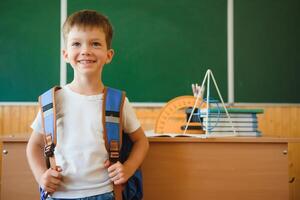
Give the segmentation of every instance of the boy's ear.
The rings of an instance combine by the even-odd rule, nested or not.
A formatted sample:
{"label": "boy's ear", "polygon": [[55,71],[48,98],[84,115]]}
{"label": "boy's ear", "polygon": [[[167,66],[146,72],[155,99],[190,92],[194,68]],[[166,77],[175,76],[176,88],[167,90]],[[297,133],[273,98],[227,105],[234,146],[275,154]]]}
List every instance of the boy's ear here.
{"label": "boy's ear", "polygon": [[63,57],[66,63],[67,62],[68,64],[69,60],[68,57],[68,53],[66,49],[63,49],[62,52]]}
{"label": "boy's ear", "polygon": [[113,49],[109,49],[107,52],[107,55],[106,64],[109,64],[111,62],[114,55],[114,50]]}

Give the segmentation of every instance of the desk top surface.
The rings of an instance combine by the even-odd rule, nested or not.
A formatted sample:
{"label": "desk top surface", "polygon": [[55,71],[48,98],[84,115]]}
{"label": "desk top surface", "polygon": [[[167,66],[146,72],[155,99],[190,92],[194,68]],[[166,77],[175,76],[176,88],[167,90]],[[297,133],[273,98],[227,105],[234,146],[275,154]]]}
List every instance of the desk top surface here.
{"label": "desk top surface", "polygon": [[167,137],[151,137],[153,138],[148,138],[150,142],[191,142],[212,143],[300,143],[300,138],[289,138],[269,137],[225,137],[207,138],[203,138],[183,137],[173,137],[175,138]]}
{"label": "desk top surface", "polygon": [[[165,142],[188,142],[209,143],[300,143],[300,138],[291,138],[269,137],[227,137],[205,138],[183,137],[149,137],[148,139],[150,143]],[[27,142],[29,138],[29,136],[8,136],[0,138],[1,143],[2,142]]]}

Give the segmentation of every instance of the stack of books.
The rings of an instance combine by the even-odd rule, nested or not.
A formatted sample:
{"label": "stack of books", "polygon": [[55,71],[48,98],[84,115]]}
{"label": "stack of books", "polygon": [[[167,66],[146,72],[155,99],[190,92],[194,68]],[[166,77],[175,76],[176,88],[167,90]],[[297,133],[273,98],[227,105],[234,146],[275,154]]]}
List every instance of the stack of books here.
{"label": "stack of books", "polygon": [[230,118],[227,115],[224,108],[210,108],[207,117],[207,109],[201,109],[199,114],[202,121],[203,126],[203,130],[207,131],[209,134],[216,135],[231,135],[235,133],[239,136],[261,136],[261,132],[258,129],[258,125],[257,114],[263,113],[263,109],[253,109],[231,108],[227,108]]}

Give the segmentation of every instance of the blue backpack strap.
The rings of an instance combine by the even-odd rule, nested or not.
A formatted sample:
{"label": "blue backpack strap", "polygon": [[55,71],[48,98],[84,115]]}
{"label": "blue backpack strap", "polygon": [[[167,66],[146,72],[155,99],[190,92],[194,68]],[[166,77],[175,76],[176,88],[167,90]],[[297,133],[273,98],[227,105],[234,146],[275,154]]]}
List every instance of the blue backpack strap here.
{"label": "blue backpack strap", "polygon": [[[120,152],[122,145],[123,130],[122,129],[122,111],[123,105],[125,98],[125,93],[119,90],[111,88],[104,88],[103,109],[103,135],[111,164],[115,163],[120,161]],[[122,185],[114,185],[114,192],[116,200],[122,200]]]}
{"label": "blue backpack strap", "polygon": [[[42,123],[44,135],[44,139],[45,143],[44,152],[46,158],[47,168],[51,167],[52,169],[56,169],[56,164],[54,154],[54,152],[56,144],[56,137],[57,139],[56,130],[56,120],[55,99],[55,92],[61,88],[56,86],[45,92],[39,97],[40,112],[41,112],[42,119]],[[41,187],[40,190],[40,198],[41,200],[45,200],[47,198],[48,194]]]}
{"label": "blue backpack strap", "polygon": [[106,148],[109,154],[110,161],[114,163],[118,161],[119,161],[119,153],[121,149],[122,145],[122,110],[123,104],[125,97],[125,93],[119,90],[111,88],[105,88],[104,92],[103,111],[104,138],[106,142]]}

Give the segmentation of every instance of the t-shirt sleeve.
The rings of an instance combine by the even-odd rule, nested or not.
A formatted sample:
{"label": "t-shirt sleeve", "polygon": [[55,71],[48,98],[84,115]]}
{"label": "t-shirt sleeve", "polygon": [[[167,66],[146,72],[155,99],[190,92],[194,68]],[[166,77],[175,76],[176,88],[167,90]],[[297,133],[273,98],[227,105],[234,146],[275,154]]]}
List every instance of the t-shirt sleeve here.
{"label": "t-shirt sleeve", "polygon": [[41,112],[39,109],[39,111],[36,116],[36,117],[31,125],[31,127],[35,133],[39,133],[42,134],[43,132],[42,123],[41,119],[42,120],[41,116]]}
{"label": "t-shirt sleeve", "polygon": [[135,131],[141,126],[139,120],[138,120],[134,111],[129,101],[126,96],[123,109],[123,130],[127,133],[131,133]]}

